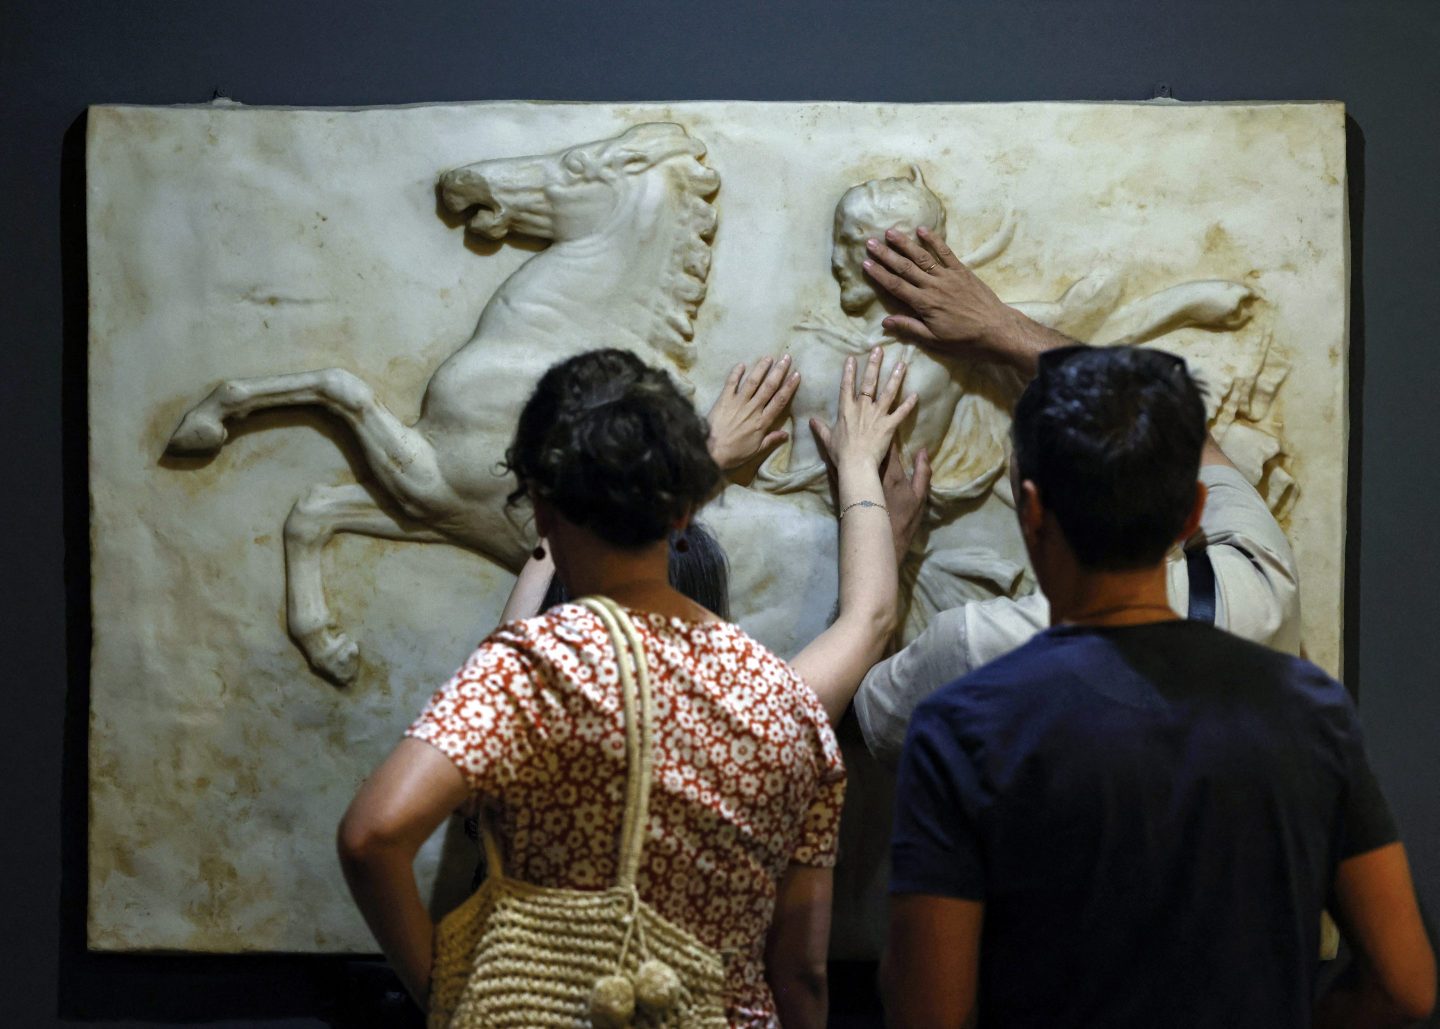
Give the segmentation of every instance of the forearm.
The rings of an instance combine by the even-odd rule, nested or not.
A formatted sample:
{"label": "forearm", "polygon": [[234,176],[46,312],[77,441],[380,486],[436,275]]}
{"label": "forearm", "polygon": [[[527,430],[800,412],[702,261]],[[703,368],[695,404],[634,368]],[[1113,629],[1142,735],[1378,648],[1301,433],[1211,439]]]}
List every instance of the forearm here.
{"label": "forearm", "polygon": [[1357,960],[1356,964],[1316,1003],[1312,1021],[1313,1029],[1385,1029],[1410,1024],[1412,1019],[1403,1012],[1380,986],[1373,973],[1364,963]]}
{"label": "forearm", "polygon": [[857,630],[869,633],[874,653],[866,668],[880,658],[885,644],[894,628],[898,595],[898,569],[895,544],[878,473],[872,465],[856,462],[852,467],[840,467],[838,476],[839,528],[839,618]]}
{"label": "forearm", "polygon": [[414,853],[395,846],[376,846],[361,854],[341,852],[342,867],[352,895],[366,922],[392,967],[422,1010],[426,1009],[430,983],[434,926],[421,898],[413,869]]}
{"label": "forearm", "polygon": [[780,1024],[786,1029],[824,1029],[828,1015],[828,985],[825,971],[821,970],[807,973],[791,971],[767,973],[767,980],[774,997]]}
{"label": "forearm", "polygon": [[828,998],[826,965],[833,886],[832,869],[792,864],[778,886],[774,913],[766,944],[765,960],[766,980],[774,996],[780,1023],[787,1029],[823,1029],[827,1018]]}
{"label": "forearm", "polygon": [[540,606],[544,599],[555,571],[553,560],[546,548],[543,558],[530,557],[522,568],[507,600],[500,619],[501,624],[520,619],[532,617],[539,613]]}
{"label": "forearm", "polygon": [[866,671],[883,656],[884,648],[895,628],[898,591],[895,549],[878,476],[873,467],[842,465],[839,471],[839,612],[833,624],[795,658],[792,664],[822,702],[833,724],[840,721]]}
{"label": "forearm", "polygon": [[980,347],[994,359],[1013,368],[1027,383],[1036,373],[1040,355],[1049,350],[1076,344],[1076,340],[1027,316],[1013,307],[1005,306],[977,341]]}

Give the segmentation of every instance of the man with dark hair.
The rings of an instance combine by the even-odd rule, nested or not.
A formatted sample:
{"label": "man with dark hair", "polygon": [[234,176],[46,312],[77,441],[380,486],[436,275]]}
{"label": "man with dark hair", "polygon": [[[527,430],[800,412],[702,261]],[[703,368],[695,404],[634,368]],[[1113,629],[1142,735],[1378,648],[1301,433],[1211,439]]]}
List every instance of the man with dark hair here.
{"label": "man with dark hair", "polygon": [[[890,943],[886,961],[887,1010],[895,1027],[1028,1026],[1222,1027],[1229,1029],[1392,1024],[1429,1015],[1435,1000],[1435,961],[1419,915],[1403,848],[1365,757],[1354,709],[1344,687],[1308,663],[1176,614],[1170,604],[1164,556],[1196,531],[1206,495],[1197,477],[1205,442],[1204,405],[1183,361],[1153,350],[1068,346],[1031,335],[1028,353],[1036,372],[1015,410],[1012,473],[1020,530],[1049,610],[1051,627],[1015,651],[941,688],[915,710],[901,763],[892,854]],[[1321,911],[1329,896],[1358,953],[1360,977],[1313,1008]],[[953,254],[915,254],[943,267]]]}
{"label": "man with dark hair", "polygon": [[[1208,493],[1198,533],[1166,556],[1168,602],[1176,611],[1293,655],[1300,652],[1298,575],[1292,549],[1263,499],[1208,435],[1203,441],[1198,479]],[[887,330],[903,333],[949,355],[996,363],[1017,373],[1022,383],[1034,375],[1039,354],[1075,342],[1008,306],[951,254],[944,262],[904,234],[891,231],[868,247],[874,258],[865,270],[879,286],[910,307],[913,314],[893,314],[883,321]],[[892,767],[898,760],[909,718],[919,703],[943,684],[1015,649],[1051,623],[1047,597],[1039,591],[1017,597],[1001,596],[938,612],[918,637],[867,673],[853,704],[868,750],[882,763]],[[1148,493],[1161,478],[1188,492],[1195,486],[1189,467],[1170,460],[1141,487]],[[891,509],[901,521],[911,496],[900,487],[886,490]],[[932,249],[945,247],[937,236],[923,236]],[[1097,516],[1106,521],[1114,516],[1101,505]]]}

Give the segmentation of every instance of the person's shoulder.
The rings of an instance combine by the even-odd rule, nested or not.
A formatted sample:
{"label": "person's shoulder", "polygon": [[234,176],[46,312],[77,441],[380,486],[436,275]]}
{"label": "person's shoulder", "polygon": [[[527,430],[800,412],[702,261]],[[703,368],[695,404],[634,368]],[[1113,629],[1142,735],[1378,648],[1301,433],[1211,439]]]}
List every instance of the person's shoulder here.
{"label": "person's shoulder", "polygon": [[481,643],[481,647],[505,648],[526,653],[542,654],[558,646],[562,647],[593,635],[593,629],[600,624],[595,615],[579,604],[562,603],[529,617],[502,623]]}
{"label": "person's shoulder", "polygon": [[1193,656],[1193,672],[1227,684],[1230,690],[1258,702],[1280,705],[1293,712],[1308,712],[1328,720],[1353,718],[1354,704],[1348,690],[1339,680],[1309,660],[1265,645],[1213,626],[1189,622],[1191,638],[1187,656]]}
{"label": "person's shoulder", "polygon": [[999,657],[943,685],[917,707],[914,718],[947,721],[957,719],[973,723],[983,718],[1008,715],[1042,702],[1053,692],[1053,679],[1061,672],[1054,658],[1057,641],[1042,632]]}
{"label": "person's shoulder", "polygon": [[1252,640],[1230,631],[1211,625],[1194,622],[1183,623],[1195,637],[1191,645],[1197,655],[1206,655],[1212,662],[1250,668],[1278,684],[1303,691],[1319,699],[1348,696],[1342,684],[1328,673],[1307,659]]}

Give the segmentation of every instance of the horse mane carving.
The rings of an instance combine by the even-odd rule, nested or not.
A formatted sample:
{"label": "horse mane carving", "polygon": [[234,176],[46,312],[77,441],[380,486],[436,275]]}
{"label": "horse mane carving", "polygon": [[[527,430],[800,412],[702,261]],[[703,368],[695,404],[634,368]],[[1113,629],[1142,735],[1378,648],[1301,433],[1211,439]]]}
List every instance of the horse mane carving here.
{"label": "horse mane carving", "polygon": [[[721,184],[718,173],[698,162],[706,153],[703,143],[687,135],[690,159],[671,161],[666,172],[679,186],[675,217],[668,223],[673,232],[671,242],[672,260],[660,283],[656,299],[670,300],[668,307],[658,303],[651,309],[654,317],[645,334],[655,350],[672,358],[681,369],[689,369],[695,358],[694,319],[706,295],[711,259],[711,243],[718,221],[711,200]],[[631,131],[627,136],[655,128],[670,129],[675,127],[662,125],[642,125]]]}

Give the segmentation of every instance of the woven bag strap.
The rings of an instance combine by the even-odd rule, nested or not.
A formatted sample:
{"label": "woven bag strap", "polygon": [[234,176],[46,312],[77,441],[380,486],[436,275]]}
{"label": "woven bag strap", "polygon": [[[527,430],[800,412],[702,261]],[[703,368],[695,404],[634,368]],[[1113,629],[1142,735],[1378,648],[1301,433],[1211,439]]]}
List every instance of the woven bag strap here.
{"label": "woven bag strap", "polygon": [[627,613],[610,599],[603,597],[585,597],[578,601],[594,613],[605,625],[615,651],[622,693],[626,737],[627,763],[626,805],[621,829],[618,886],[633,890],[643,849],[647,823],[652,767],[653,733],[653,702],[644,647]]}

